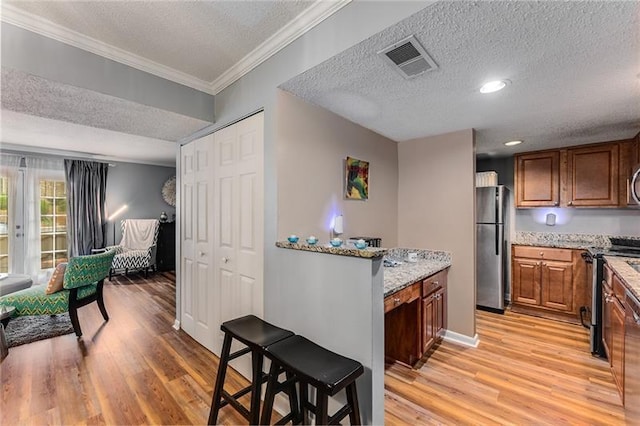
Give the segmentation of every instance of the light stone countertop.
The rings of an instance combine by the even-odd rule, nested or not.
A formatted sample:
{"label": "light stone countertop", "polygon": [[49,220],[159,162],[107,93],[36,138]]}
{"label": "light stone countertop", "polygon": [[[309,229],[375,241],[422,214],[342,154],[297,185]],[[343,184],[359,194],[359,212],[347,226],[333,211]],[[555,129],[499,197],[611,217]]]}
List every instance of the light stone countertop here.
{"label": "light stone countertop", "polygon": [[[392,267],[384,267],[384,296],[386,297],[411,285],[416,282],[428,277],[451,266],[451,253],[440,251],[399,248],[389,249],[387,257],[391,259],[399,260],[403,262],[400,266]],[[409,251],[418,253],[418,261],[414,263],[406,262],[406,255]]]}
{"label": "light stone countertop", "polygon": [[356,257],[372,259],[382,257],[387,253],[388,249],[382,248],[368,247],[364,249],[358,249],[351,245],[344,244],[340,247],[334,247],[327,243],[324,244],[318,243],[314,245],[307,244],[306,242],[291,243],[287,241],[278,241],[275,245],[280,248],[314,252],[320,253]]}
{"label": "light stone countertop", "polygon": [[592,247],[605,248],[611,246],[608,236],[593,234],[569,234],[557,233],[535,232],[528,232],[518,231],[515,238],[511,243],[514,245],[535,246],[556,248],[579,249],[586,249]]}
{"label": "light stone countertop", "polygon": [[621,279],[627,288],[637,299],[640,299],[640,272],[638,272],[629,265],[629,263],[640,265],[640,258],[636,258],[613,256],[605,256],[604,257],[607,263]]}

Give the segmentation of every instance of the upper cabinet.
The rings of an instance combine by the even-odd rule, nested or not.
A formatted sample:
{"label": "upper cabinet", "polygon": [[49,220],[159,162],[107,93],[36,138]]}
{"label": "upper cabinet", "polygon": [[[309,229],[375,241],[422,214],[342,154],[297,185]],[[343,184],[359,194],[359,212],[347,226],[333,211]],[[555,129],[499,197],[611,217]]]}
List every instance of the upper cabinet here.
{"label": "upper cabinet", "polygon": [[558,206],[560,201],[560,151],[545,151],[533,153],[517,155],[515,163],[516,189],[516,206],[521,207]]}
{"label": "upper cabinet", "polygon": [[632,140],[617,141],[565,149],[542,151],[515,155],[515,179],[516,207],[626,207],[629,203],[627,192],[631,168],[640,153],[638,137]]}
{"label": "upper cabinet", "polygon": [[619,202],[618,190],[619,184],[619,145],[615,143],[566,150],[567,151],[566,205],[580,207],[617,207]]}

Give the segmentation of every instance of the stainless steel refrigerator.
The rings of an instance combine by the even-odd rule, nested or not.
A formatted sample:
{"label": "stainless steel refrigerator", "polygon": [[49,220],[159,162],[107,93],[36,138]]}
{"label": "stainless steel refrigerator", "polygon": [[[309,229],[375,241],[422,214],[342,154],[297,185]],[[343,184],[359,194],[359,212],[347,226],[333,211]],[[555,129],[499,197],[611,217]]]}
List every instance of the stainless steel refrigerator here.
{"label": "stainless steel refrigerator", "polygon": [[501,186],[481,187],[476,188],[476,230],[477,234],[476,243],[476,303],[478,308],[504,313],[506,290],[508,283],[508,273],[507,240],[509,235],[507,226],[508,208],[507,210],[508,188]]}

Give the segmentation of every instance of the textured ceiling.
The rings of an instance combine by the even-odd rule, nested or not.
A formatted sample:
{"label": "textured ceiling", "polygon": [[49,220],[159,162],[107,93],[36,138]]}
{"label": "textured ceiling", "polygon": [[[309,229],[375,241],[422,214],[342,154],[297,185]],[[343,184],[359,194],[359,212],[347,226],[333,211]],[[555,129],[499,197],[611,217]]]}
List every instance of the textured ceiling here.
{"label": "textured ceiling", "polygon": [[86,126],[58,120],[49,119],[7,110],[3,110],[1,114],[2,124],[0,131],[1,148],[6,149],[50,153],[63,151],[80,156],[109,161],[122,161],[175,167],[176,143]]}
{"label": "textured ceiling", "polygon": [[309,0],[266,1],[37,1],[5,1],[5,3],[87,36],[209,82],[214,80],[306,9],[314,3]]}
{"label": "textured ceiling", "polygon": [[151,138],[176,142],[211,124],[205,121],[96,92],[48,80],[19,71],[3,67],[1,77],[1,101],[2,109],[45,118],[64,121],[82,125]]}
{"label": "textured ceiling", "polygon": [[[285,83],[282,88],[304,99],[397,141],[401,141],[469,128],[477,128],[477,152],[482,155],[504,155],[524,151],[633,137],[640,129],[640,2],[576,2],[552,1],[548,2],[500,1],[459,2],[445,1],[433,5]],[[377,55],[378,51],[414,33],[440,68],[411,80],[405,80]],[[512,83],[500,92],[483,95],[477,90],[485,81],[508,78]],[[510,149],[502,142],[523,138],[526,142]]]}

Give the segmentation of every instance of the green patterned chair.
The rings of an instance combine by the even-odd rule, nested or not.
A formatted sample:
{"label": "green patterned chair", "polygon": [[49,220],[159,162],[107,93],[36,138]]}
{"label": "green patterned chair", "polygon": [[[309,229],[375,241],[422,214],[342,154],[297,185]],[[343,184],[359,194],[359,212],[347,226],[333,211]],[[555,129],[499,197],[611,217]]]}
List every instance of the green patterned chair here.
{"label": "green patterned chair", "polygon": [[14,316],[43,315],[53,315],[68,312],[76,335],[80,337],[82,333],[78,320],[77,309],[92,302],[96,301],[105,321],[109,319],[103,300],[103,281],[108,276],[115,252],[109,251],[100,254],[74,257],[69,260],[64,276],[63,285],[63,290],[49,295],[45,294],[46,285],[39,285],[0,297],[0,305],[15,306]]}

